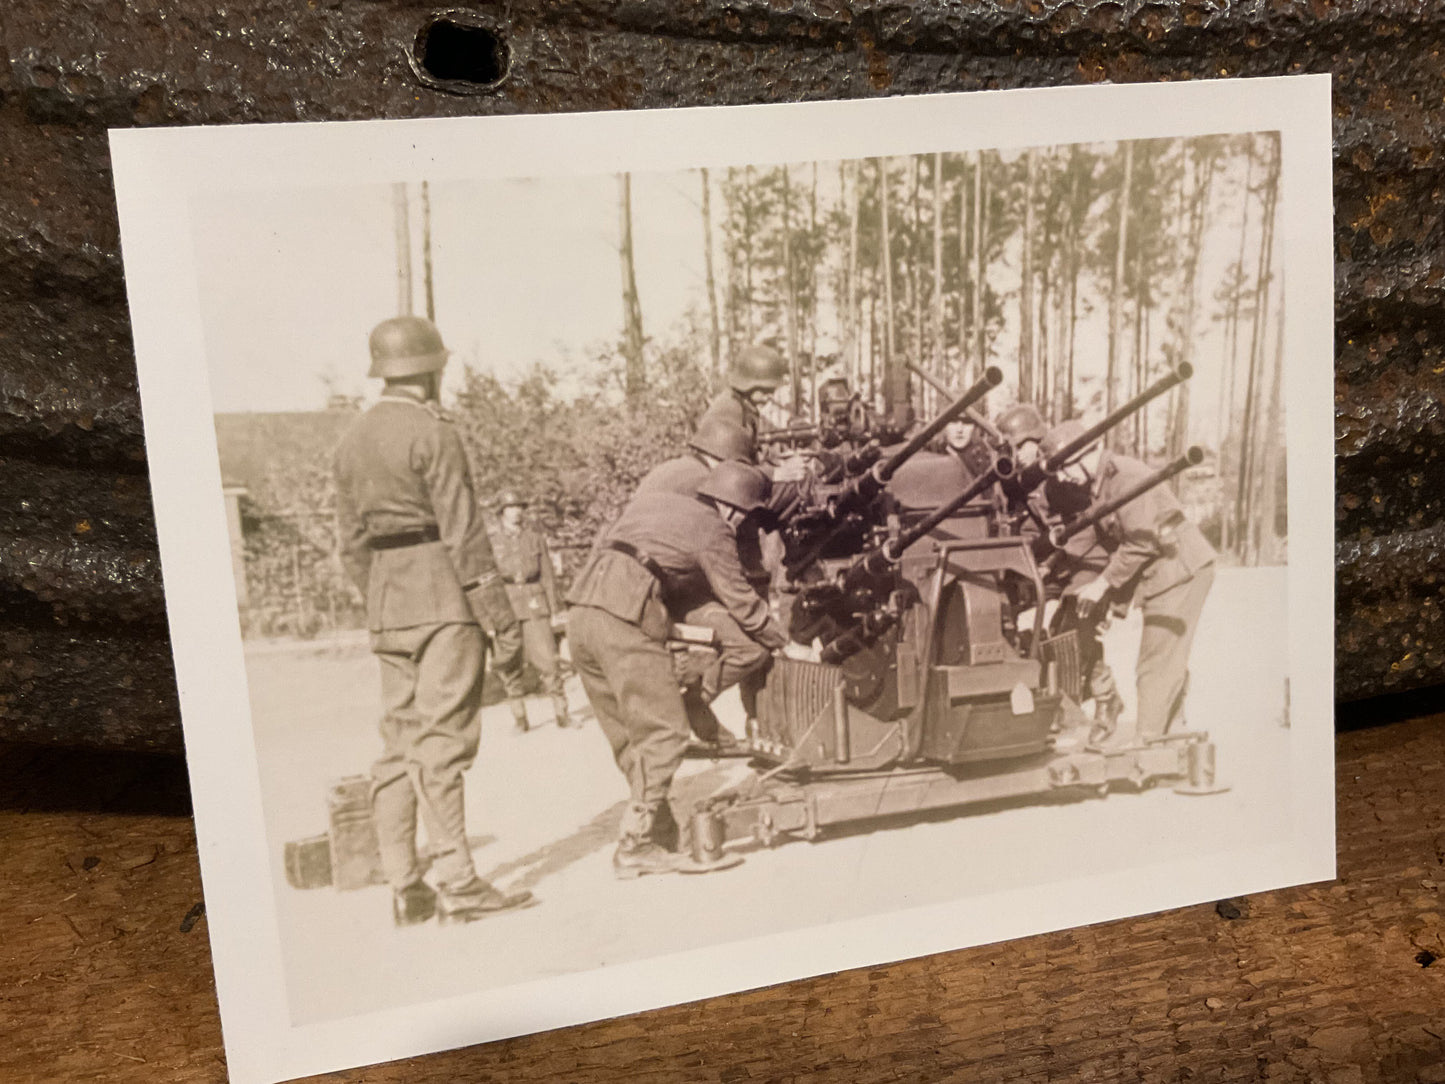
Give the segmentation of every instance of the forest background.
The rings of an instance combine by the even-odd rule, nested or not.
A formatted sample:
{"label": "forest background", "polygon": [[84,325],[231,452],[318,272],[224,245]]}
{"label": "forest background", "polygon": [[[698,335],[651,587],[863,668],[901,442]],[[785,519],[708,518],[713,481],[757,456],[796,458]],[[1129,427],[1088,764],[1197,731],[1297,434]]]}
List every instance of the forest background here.
{"label": "forest background", "polygon": [[[766,420],[777,425],[814,416],[817,384],[840,375],[877,408],[905,393],[923,418],[945,403],[908,365],[960,389],[991,363],[1006,374],[986,405],[993,415],[1017,400],[1035,402],[1050,420],[1100,417],[1182,361],[1195,366],[1196,376],[1113,431],[1111,445],[1156,463],[1198,443],[1206,462],[1180,480],[1180,496],[1228,562],[1277,563],[1285,559],[1282,248],[1275,231],[1281,158],[1277,133],[1256,133],[692,171],[665,179],[696,217],[691,237],[670,217],[668,244],[695,247],[662,315],[654,316],[639,282],[636,237],[649,213],[644,177],[603,178],[611,198],[591,203],[592,230],[577,246],[607,239],[611,332],[587,342],[556,341],[550,356],[500,362],[477,342],[457,350],[444,398],[467,446],[480,499],[511,488],[529,500],[531,516],[571,570],[649,468],[681,450],[736,351],[753,342],[769,342],[787,357],[791,376]],[[246,491],[240,502],[248,635],[308,635],[360,625],[360,598],[340,573],[330,459],[337,433],[369,396],[324,357],[275,357],[272,364],[310,369],[318,410],[217,412],[224,468],[228,445],[247,447]],[[433,235],[433,187],[395,185],[382,212],[353,225],[392,242],[384,289],[395,289],[395,311],[432,315],[455,348]],[[567,291],[556,287],[571,247],[540,255],[518,271],[566,324]],[[211,370],[251,366],[215,349]],[[212,281],[212,307],[235,302],[221,281]],[[285,249],[258,252],[280,266]],[[598,264],[576,261],[596,281]]]}

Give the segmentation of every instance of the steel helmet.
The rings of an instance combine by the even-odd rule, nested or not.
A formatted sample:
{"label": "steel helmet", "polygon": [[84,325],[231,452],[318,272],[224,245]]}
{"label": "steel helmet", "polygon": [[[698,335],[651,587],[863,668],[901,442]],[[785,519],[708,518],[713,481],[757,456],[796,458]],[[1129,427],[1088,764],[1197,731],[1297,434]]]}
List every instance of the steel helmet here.
{"label": "steel helmet", "polygon": [[1004,411],[997,420],[996,427],[1005,438],[1015,446],[1026,441],[1042,442],[1049,431],[1041,412],[1032,403],[1019,403]]}
{"label": "steel helmet", "polygon": [[756,459],[756,440],[747,430],[723,417],[709,415],[704,416],[689,443],[690,448],[722,461],[735,460],[752,464]]}
{"label": "steel helmet", "polygon": [[372,364],[368,376],[376,378],[395,379],[439,371],[444,367],[449,354],[435,325],[423,317],[404,315],[384,320],[372,330],[369,341]]}
{"label": "steel helmet", "polygon": [[731,387],[737,391],[744,392],[757,388],[767,388],[774,391],[788,379],[788,366],[786,360],[776,350],[760,345],[746,348],[739,353],[730,370],[728,380]]}
{"label": "steel helmet", "polygon": [[[1086,428],[1081,420],[1069,419],[1047,431],[1040,444],[1040,454],[1045,459],[1049,459],[1064,447],[1085,434]],[[1077,462],[1100,442],[1096,439],[1074,453],[1063,465]]]}
{"label": "steel helmet", "polygon": [[530,503],[516,491],[511,489],[506,489],[499,494],[495,502],[496,509],[500,512],[509,507],[517,507],[525,509]]}
{"label": "steel helmet", "polygon": [[745,513],[754,511],[766,505],[771,493],[771,483],[767,476],[756,467],[733,460],[725,460],[714,467],[705,481],[698,488],[698,496],[729,505]]}

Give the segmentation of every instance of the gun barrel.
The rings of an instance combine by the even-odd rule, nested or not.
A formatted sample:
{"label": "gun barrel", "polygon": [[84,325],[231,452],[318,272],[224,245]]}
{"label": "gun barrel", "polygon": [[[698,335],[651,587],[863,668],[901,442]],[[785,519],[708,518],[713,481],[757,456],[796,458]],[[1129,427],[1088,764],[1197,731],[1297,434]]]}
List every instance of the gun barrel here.
{"label": "gun barrel", "polygon": [[760,446],[779,443],[786,443],[796,441],[808,441],[818,438],[818,427],[810,424],[784,427],[765,431],[758,434],[757,442]]}
{"label": "gun barrel", "polygon": [[1193,368],[1188,362],[1181,362],[1177,367],[1116,409],[1095,425],[1089,428],[1080,436],[1049,456],[1042,466],[1046,472],[1056,471],[1078,452],[1092,444],[1107,431],[1148,403],[1193,375]]}
{"label": "gun barrel", "polygon": [[979,400],[1002,381],[1002,373],[997,367],[989,366],[979,380],[955,400],[927,425],[912,437],[903,447],[877,466],[875,472],[880,483],[887,483],[901,466],[920,450],[950,422],[964,413],[971,405]]}
{"label": "gun barrel", "polygon": [[1191,446],[1184,454],[1140,481],[1118,497],[1095,508],[1067,525],[1058,525],[1051,529],[1048,537],[1054,548],[1061,548],[1071,538],[1094,525],[1146,492],[1171,479],[1189,468],[1203,462],[1203,450],[1197,446]]}
{"label": "gun barrel", "polygon": [[885,544],[881,552],[888,561],[897,562],[904,552],[970,501],[997,482],[1012,476],[1014,469],[1013,461],[1009,457],[998,456],[988,471],[977,478],[955,497],[900,534],[897,539]]}
{"label": "gun barrel", "polygon": [[[920,366],[908,361],[906,367],[941,394],[951,400],[958,398],[958,393],[941,380]],[[970,407],[964,413],[972,423],[984,431],[993,442],[998,443],[1004,439],[1002,433],[980,412]]]}

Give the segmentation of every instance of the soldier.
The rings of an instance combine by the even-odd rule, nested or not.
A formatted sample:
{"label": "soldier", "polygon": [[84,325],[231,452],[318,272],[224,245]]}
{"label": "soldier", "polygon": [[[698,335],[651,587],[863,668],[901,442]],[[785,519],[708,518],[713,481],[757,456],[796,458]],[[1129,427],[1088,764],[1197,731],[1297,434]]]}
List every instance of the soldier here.
{"label": "soldier", "polygon": [[[1099,579],[1111,556],[1090,526],[1071,537],[1062,548],[1051,553],[1041,569],[1051,596],[1057,590],[1061,605],[1055,619],[1054,633],[1073,630],[1077,637],[1085,697],[1094,699],[1094,720],[1089,739],[1095,746],[1109,739],[1115,731],[1124,704],[1099,638],[1109,615],[1110,607],[1103,604],[1080,604],[1079,594],[1085,586]],[[1051,474],[1042,487],[1042,515],[1067,525],[1086,513],[1093,500],[1092,488]],[[1068,422],[1045,433],[1035,452],[1050,457],[1083,430],[1078,422]]]}
{"label": "soldier", "polygon": [[602,536],[567,597],[572,605],[569,627],[574,662],[596,715],[629,786],[630,797],[613,862],[617,877],[626,878],[678,870],[678,826],[667,797],[688,741],[687,716],[666,644],[672,612],[687,609],[689,601],[711,594],[765,654],[787,642],[764,601],[748,584],[738,557],[735,531],[744,518],[766,503],[770,484],[758,469],[730,461],[717,465],[694,497],[661,491],[637,492],[617,520]]}
{"label": "soldier", "polygon": [[[1137,738],[1148,742],[1182,726],[1190,650],[1202,609],[1213,582],[1216,555],[1195,524],[1188,520],[1168,486],[1158,485],[1095,524],[1096,537],[1110,556],[1098,578],[1082,586],[1076,595],[1083,606],[1098,606],[1108,593],[1132,599],[1140,606],[1144,621],[1137,667]],[[1066,480],[1089,487],[1092,508],[1111,501],[1151,475],[1152,470],[1139,460],[1104,449],[1097,443],[1076,455],[1061,471]],[[1058,427],[1055,448],[1083,434],[1083,424],[1073,420]]]}
{"label": "soldier", "polygon": [[[441,372],[449,354],[432,322],[404,315],[381,322],[370,335],[371,377],[386,380],[380,401],[351,425],[336,451],[337,512],[345,568],[366,599],[371,648],[381,664],[383,754],[372,767],[373,804],[384,872],[393,890],[393,915],[398,926],[424,922],[435,913],[441,921],[465,921],[528,903],[530,892],[503,894],[476,874],[468,844],[464,814],[464,773],[476,756],[487,635],[491,635],[501,669],[517,665],[521,639],[475,502],[462,441],[438,407]],[[435,890],[424,881],[416,845],[418,805],[434,855]]]}
{"label": "soldier", "polygon": [[[680,623],[710,629],[714,637],[713,650],[705,649],[682,658],[678,674],[691,729],[700,742],[714,753],[729,752],[736,744],[733,736],[723,727],[709,706],[723,691],[739,683],[747,718],[755,717],[757,693],[771,659],[766,652],[760,652],[755,640],[742,630],[726,608],[709,595],[692,601],[671,615]],[[636,493],[667,492],[695,498],[715,467],[725,461],[752,463],[756,444],[740,426],[719,416],[703,417],[686,453],[654,467],[639,483]],[[763,562],[762,541],[754,522],[735,530],[740,561],[748,582],[765,601],[770,576]]]}
{"label": "soldier", "polygon": [[665,491],[692,497],[718,463],[729,460],[752,464],[756,459],[756,441],[741,425],[723,418],[720,414],[705,414],[684,453],[653,468],[640,481],[636,492]]}
{"label": "soldier", "polygon": [[1032,403],[1020,402],[1004,411],[997,420],[996,427],[1012,449],[1016,467],[1021,468],[1029,467],[1038,459],[1041,443],[1046,437],[1048,429],[1043,416]]}
{"label": "soldier", "polygon": [[[540,675],[542,690],[552,700],[555,724],[560,728],[572,726],[558,658],[556,637],[552,623],[553,615],[561,613],[551,555],[543,535],[522,523],[526,502],[510,489],[498,499],[499,529],[492,533],[492,547],[513,609],[521,626],[524,655]],[[523,669],[519,666],[502,675],[517,733],[526,733],[530,727],[526,711]]]}
{"label": "soldier", "polygon": [[776,350],[759,345],[743,349],[733,363],[728,374],[728,387],[714,398],[704,413],[702,423],[715,419],[730,423],[744,431],[756,447],[761,408],[769,403],[779,387],[786,381],[789,375],[787,362]]}

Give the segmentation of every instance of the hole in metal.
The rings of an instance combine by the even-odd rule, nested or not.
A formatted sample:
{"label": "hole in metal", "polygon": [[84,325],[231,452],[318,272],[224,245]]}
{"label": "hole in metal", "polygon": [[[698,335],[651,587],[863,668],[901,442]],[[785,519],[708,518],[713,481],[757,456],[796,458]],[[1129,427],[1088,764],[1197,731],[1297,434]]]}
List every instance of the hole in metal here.
{"label": "hole in metal", "polygon": [[460,93],[473,93],[491,89],[504,79],[508,66],[508,51],[504,41],[495,29],[471,21],[467,13],[448,13],[432,16],[418,31],[411,54],[412,67],[421,78],[430,85]]}

